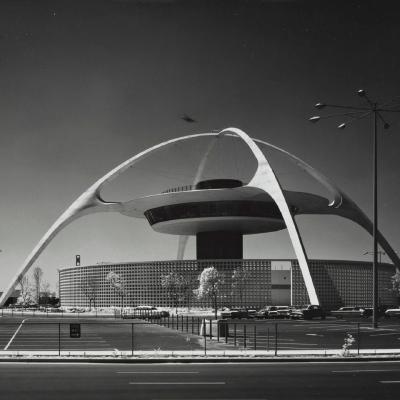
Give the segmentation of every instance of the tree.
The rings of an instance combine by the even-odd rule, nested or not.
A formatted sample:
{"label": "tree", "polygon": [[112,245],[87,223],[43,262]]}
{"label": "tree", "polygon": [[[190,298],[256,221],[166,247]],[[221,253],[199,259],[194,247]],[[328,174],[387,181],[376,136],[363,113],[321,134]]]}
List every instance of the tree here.
{"label": "tree", "polygon": [[182,289],[181,287],[182,294],[182,298],[184,302],[187,306],[189,312],[191,306],[191,302],[193,298],[197,279],[196,277],[190,274],[189,274],[185,276],[182,276]]}
{"label": "tree", "polygon": [[22,276],[24,275],[19,275],[17,279],[17,282],[20,288],[20,293],[18,298],[17,301],[18,304],[27,305],[31,304],[33,302],[32,295],[32,290],[28,275]]}
{"label": "tree", "polygon": [[216,268],[212,266],[203,270],[199,277],[199,288],[194,291],[199,299],[209,298],[214,309],[215,317],[217,320],[218,295],[223,283],[223,278]]}
{"label": "tree", "polygon": [[36,303],[39,304],[40,297],[41,285],[42,281],[43,273],[42,269],[39,267],[35,267],[32,273],[32,277],[34,282],[35,298]]}
{"label": "tree", "polygon": [[120,297],[121,299],[121,314],[124,305],[125,285],[125,283],[123,279],[118,274],[113,271],[111,271],[106,275],[106,280]]}
{"label": "tree", "polygon": [[87,299],[89,300],[89,309],[91,309],[92,303],[96,308],[96,300],[98,288],[98,282],[94,276],[85,276],[81,284],[82,291]]}
{"label": "tree", "polygon": [[161,286],[166,290],[167,294],[176,310],[177,314],[177,308],[180,300],[182,296],[182,275],[178,275],[178,274],[174,272],[170,272],[170,273],[161,277]]}
{"label": "tree", "polygon": [[243,306],[243,297],[245,297],[247,285],[249,281],[250,277],[250,275],[249,271],[242,266],[234,270],[232,277],[232,293],[236,292],[239,296],[240,304],[240,306]]}
{"label": "tree", "polygon": [[396,273],[391,277],[392,285],[392,291],[395,292],[398,297],[399,304],[400,302],[400,269],[396,268]]}
{"label": "tree", "polygon": [[51,293],[50,287],[50,283],[46,281],[42,284],[41,296],[41,300],[43,304],[49,304],[49,300]]}

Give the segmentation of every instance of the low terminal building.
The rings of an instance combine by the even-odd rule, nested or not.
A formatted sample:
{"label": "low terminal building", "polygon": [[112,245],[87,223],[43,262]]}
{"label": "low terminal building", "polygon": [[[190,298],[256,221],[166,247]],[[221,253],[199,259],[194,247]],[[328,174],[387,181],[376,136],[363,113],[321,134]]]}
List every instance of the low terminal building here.
{"label": "low terminal building", "polygon": [[[161,283],[162,277],[172,272],[182,275],[191,283],[190,292],[179,300],[178,306],[208,307],[212,304],[206,299],[197,299],[193,292],[198,286],[198,277],[205,267],[213,266],[223,275],[223,282],[219,295],[219,307],[243,306],[260,308],[267,305],[299,305],[311,303],[308,295],[297,260],[235,259],[215,259],[213,260],[183,260],[136,262],[130,263],[103,264],[75,267],[62,268],[58,271],[61,306],[98,307],[150,305],[165,307],[174,307],[175,303]],[[372,269],[371,263],[351,261],[327,260],[309,260],[310,269],[320,302],[323,307],[330,310],[346,305],[353,305],[371,307]],[[391,290],[391,277],[396,272],[392,264],[380,264],[379,269],[379,303],[387,305],[395,304],[396,296]],[[242,268],[249,272],[245,284],[241,290],[233,288],[232,279],[234,269]],[[115,291],[106,278],[111,271],[119,275],[123,284],[123,298],[120,292]]]}

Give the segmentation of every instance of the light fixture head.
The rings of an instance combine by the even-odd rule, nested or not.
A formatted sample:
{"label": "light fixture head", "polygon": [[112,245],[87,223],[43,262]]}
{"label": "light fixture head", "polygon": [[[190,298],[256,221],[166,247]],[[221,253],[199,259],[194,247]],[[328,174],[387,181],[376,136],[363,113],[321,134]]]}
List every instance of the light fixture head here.
{"label": "light fixture head", "polygon": [[343,129],[347,126],[346,125],[345,123],[340,123],[342,124],[338,125],[338,129]]}
{"label": "light fixture head", "polygon": [[361,97],[365,97],[366,93],[365,90],[361,89],[360,88],[357,92],[357,94]]}
{"label": "light fixture head", "polygon": [[319,116],[314,116],[310,118],[309,117],[309,121],[313,123],[315,123],[319,121],[321,117]]}
{"label": "light fixture head", "polygon": [[320,109],[322,109],[326,107],[326,104],[318,102],[318,103],[315,104],[315,108]]}

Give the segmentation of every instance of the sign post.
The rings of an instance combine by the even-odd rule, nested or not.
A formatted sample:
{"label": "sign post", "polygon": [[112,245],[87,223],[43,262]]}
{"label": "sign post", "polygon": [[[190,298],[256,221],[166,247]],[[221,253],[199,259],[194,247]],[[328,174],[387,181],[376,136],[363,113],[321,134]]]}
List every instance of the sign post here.
{"label": "sign post", "polygon": [[70,338],[80,338],[81,336],[81,327],[79,323],[72,323],[74,324],[70,324]]}

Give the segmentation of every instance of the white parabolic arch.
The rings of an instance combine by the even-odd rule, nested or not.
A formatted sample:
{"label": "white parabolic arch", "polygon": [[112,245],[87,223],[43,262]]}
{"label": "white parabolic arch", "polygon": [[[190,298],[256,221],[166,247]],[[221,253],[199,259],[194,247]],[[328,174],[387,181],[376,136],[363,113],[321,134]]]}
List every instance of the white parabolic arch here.
{"label": "white parabolic arch", "polygon": [[124,202],[106,202],[101,199],[100,192],[103,185],[111,181],[131,167],[138,161],[159,150],[164,147],[176,142],[204,136],[218,136],[233,133],[243,140],[251,150],[257,161],[258,165],[254,176],[246,186],[259,188],[269,194],[278,206],[287,227],[292,244],[295,251],[311,303],[318,306],[319,302],[308,266],[307,256],[297,226],[289,208],[278,180],[266,158],[254,141],[242,130],[235,128],[228,128],[219,132],[195,134],[172,139],[149,148],[127,160],[113,169],[97,181],[75,200],[71,205],[55,222],[40,240],[24,262],[3,294],[0,299],[0,307],[4,304],[16,286],[20,277],[24,276],[39,256],[52,240],[60,231],[74,220],[82,216],[98,212],[118,212],[122,209]]}

